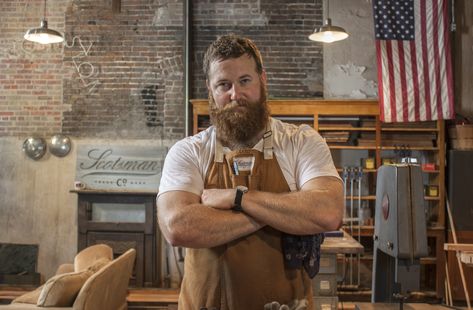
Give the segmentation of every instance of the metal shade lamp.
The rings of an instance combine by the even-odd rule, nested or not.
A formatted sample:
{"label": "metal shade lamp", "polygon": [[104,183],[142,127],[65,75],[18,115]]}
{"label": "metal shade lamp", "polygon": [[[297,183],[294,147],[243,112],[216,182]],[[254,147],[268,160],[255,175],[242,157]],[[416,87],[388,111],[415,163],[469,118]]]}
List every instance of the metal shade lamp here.
{"label": "metal shade lamp", "polygon": [[64,41],[63,36],[58,31],[48,28],[48,24],[46,18],[46,0],[44,2],[44,14],[40,24],[40,28],[32,28],[28,29],[24,36],[24,39],[34,42],[42,44],[60,43]]}
{"label": "metal shade lamp", "polygon": [[[326,43],[330,43],[346,39],[349,35],[344,28],[337,26],[333,26],[330,18],[328,17],[327,18],[324,23],[322,27],[314,29],[314,32],[308,38],[313,41]],[[327,1],[327,17],[329,15],[329,1]]]}

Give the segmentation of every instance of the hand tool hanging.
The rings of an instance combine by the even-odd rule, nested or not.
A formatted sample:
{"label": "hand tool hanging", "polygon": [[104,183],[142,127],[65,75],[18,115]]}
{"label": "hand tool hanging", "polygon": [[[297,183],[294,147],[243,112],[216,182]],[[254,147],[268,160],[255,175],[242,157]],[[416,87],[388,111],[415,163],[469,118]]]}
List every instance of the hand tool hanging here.
{"label": "hand tool hanging", "polygon": [[[362,220],[361,216],[362,204],[362,193],[361,191],[362,187],[363,169],[360,165],[357,169],[357,173],[356,175],[358,183],[358,208],[357,212],[358,218],[357,227],[358,225],[357,238],[358,242],[361,243],[361,228]],[[357,252],[357,281],[356,283],[359,288],[360,282],[360,274],[361,254]]]}
{"label": "hand tool hanging", "polygon": [[[353,226],[354,219],[355,221],[354,214],[354,184],[357,172],[357,168],[356,167],[352,167],[349,171],[350,185],[350,234],[353,238],[354,235]],[[350,280],[350,286],[354,285],[353,284],[353,254],[349,254],[349,258]]]}
{"label": "hand tool hanging", "polygon": [[[343,219],[343,223],[347,223],[347,192],[348,180],[349,172],[349,168],[350,167],[344,166],[342,171],[342,175],[344,186],[343,198],[344,204],[343,213],[344,211]],[[346,260],[344,259],[342,271],[343,277],[343,282],[345,282],[346,268]]]}
{"label": "hand tool hanging", "polygon": [[342,176],[344,185],[344,189],[343,193],[344,197],[344,211],[343,209],[344,214],[343,217],[345,221],[346,217],[346,209],[347,191],[347,187],[348,171],[349,167],[345,166],[344,165],[342,172]]}

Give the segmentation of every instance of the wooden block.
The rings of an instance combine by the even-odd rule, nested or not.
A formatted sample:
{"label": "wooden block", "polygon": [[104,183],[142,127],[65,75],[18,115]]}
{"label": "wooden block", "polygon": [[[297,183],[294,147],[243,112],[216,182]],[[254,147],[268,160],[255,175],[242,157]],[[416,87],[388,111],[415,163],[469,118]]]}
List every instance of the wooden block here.
{"label": "wooden block", "polygon": [[[355,309],[360,310],[396,310],[400,309],[399,304],[395,303],[357,303]],[[405,310],[440,310],[444,309],[446,310],[451,308],[444,307],[439,305],[435,305],[422,303],[407,303],[403,305]]]}

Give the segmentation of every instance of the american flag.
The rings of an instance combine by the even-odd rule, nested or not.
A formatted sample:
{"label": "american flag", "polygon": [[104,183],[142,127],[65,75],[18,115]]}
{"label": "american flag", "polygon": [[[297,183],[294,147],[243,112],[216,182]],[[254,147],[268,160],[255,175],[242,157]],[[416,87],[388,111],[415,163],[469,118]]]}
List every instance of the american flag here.
{"label": "american flag", "polygon": [[381,120],[385,122],[407,122],[454,118],[453,82],[450,49],[448,15],[448,0],[373,0],[373,6],[378,72],[378,85]]}

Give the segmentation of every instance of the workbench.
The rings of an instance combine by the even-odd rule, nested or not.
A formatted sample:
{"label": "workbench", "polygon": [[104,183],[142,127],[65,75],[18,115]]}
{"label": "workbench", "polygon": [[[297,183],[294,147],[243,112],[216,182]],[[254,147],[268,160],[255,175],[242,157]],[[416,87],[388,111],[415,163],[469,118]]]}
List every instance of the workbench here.
{"label": "workbench", "polygon": [[[356,310],[396,310],[400,309],[400,305],[395,303],[358,303],[354,306]],[[406,303],[402,305],[404,310],[441,310],[445,309],[446,310],[451,308],[446,307],[439,305],[430,304],[424,303]]]}
{"label": "workbench", "polygon": [[324,241],[321,246],[321,250],[322,254],[360,254],[364,252],[364,247],[356,240],[343,230],[341,230],[343,233],[343,237],[328,237],[326,236]]}
{"label": "workbench", "polygon": [[320,268],[319,272],[312,281],[312,285],[313,289],[315,310],[324,309],[330,309],[334,310],[338,309],[337,282],[337,254],[360,254],[364,252],[363,246],[346,232],[342,230],[343,237],[325,237],[325,239],[321,246],[321,251]]}

